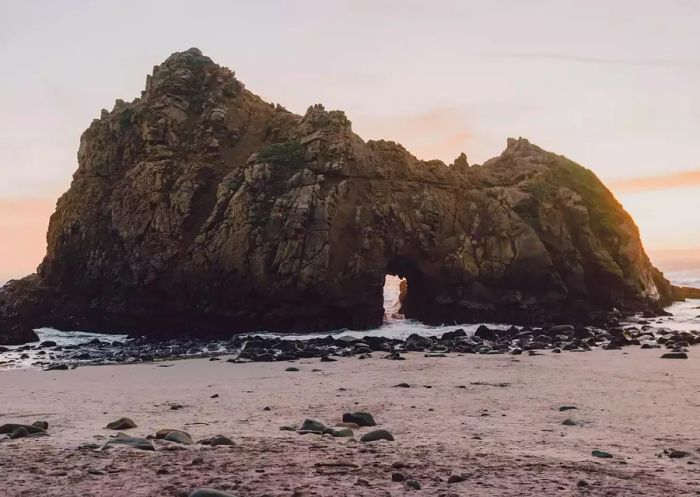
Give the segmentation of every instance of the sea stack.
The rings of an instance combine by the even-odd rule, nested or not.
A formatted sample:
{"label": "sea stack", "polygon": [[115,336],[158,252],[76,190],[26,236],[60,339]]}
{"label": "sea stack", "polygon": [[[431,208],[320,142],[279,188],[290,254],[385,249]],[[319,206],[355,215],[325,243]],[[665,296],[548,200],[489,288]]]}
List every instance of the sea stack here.
{"label": "sea stack", "polygon": [[378,327],[383,320],[383,284],[386,273],[407,278],[404,315],[427,323],[494,321],[517,323],[584,322],[614,311],[658,311],[672,299],[672,287],[648,260],[633,220],[592,172],[566,158],[543,150],[524,139],[509,139],[504,153],[482,165],[470,165],[463,154],[451,166],[437,160],[422,161],[394,141],[364,141],[353,132],[346,114],[314,105],[301,117],[248,91],[231,70],[218,65],[195,48],[174,54],[153,70],[140,97],[129,103],[118,100],[111,111],[104,110],[81,137],[77,168],[70,189],[60,198],[50,222],[47,255],[35,274],[9,283],[0,290],[0,344],[32,341],[35,326],[168,336],[182,334],[204,336],[256,330],[301,331]]}

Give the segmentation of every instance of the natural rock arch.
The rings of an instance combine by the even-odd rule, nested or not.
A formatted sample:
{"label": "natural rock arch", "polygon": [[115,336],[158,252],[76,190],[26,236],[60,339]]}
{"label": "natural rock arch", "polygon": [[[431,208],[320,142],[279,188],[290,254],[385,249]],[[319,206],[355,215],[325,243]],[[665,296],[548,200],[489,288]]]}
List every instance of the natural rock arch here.
{"label": "natural rock arch", "polygon": [[251,330],[309,331],[380,326],[383,314],[382,287],[386,273],[407,277],[406,316],[430,323],[490,320],[524,322],[589,319],[597,312],[658,308],[670,300],[670,285],[649,262],[632,219],[592,172],[564,158],[547,152],[523,139],[509,141],[503,154],[481,166],[470,166],[463,154],[450,167],[439,161],[420,161],[395,142],[363,140],[353,133],[345,114],[315,105],[302,117],[267,103],[245,89],[232,73],[193,49],[172,55],[149,76],[142,97],[130,103],[119,101],[84,132],[78,153],[79,165],[69,191],[61,197],[50,222],[47,254],[36,275],[6,285],[0,292],[0,341],[30,340],[32,326],[47,325],[64,328],[154,334],[219,334]]}

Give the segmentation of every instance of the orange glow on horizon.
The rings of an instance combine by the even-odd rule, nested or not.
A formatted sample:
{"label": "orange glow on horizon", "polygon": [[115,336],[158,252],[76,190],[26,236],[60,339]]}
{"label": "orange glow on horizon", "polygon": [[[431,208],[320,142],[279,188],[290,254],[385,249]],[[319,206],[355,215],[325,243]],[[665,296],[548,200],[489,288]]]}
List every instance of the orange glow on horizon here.
{"label": "orange glow on horizon", "polygon": [[633,178],[612,182],[611,187],[615,190],[621,192],[636,192],[654,190],[662,190],[676,188],[700,187],[700,170],[677,173],[666,175]]}
{"label": "orange glow on horizon", "polygon": [[44,256],[46,251],[46,233],[50,216],[55,208],[55,199],[41,198],[33,199],[24,198],[20,199],[0,199],[0,231],[2,235],[0,239],[0,282],[19,277],[34,272]]}

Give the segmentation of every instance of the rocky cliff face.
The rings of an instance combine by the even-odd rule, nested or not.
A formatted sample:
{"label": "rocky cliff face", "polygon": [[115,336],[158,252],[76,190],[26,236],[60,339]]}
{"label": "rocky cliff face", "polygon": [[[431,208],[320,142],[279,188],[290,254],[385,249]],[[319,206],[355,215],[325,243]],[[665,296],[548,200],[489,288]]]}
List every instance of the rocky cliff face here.
{"label": "rocky cliff face", "polygon": [[379,326],[383,316],[382,286],[386,273],[407,277],[408,287],[402,306],[406,316],[431,323],[489,320],[519,322],[586,320],[598,311],[656,309],[671,299],[671,288],[645,255],[635,223],[591,171],[520,139],[510,140],[504,153],[481,166],[470,166],[463,154],[450,167],[439,161],[420,161],[395,142],[363,140],[354,134],[344,113],[312,105],[303,117],[266,102],[244,88],[232,73],[193,49],[172,55],[149,76],[142,97],[130,103],[118,101],[83,133],[78,154],[79,166],[69,191],[61,197],[49,226],[47,255],[36,275],[8,284],[0,293],[0,341],[30,340],[32,326],[49,325],[61,328],[160,334],[218,334],[257,329],[305,331]]}

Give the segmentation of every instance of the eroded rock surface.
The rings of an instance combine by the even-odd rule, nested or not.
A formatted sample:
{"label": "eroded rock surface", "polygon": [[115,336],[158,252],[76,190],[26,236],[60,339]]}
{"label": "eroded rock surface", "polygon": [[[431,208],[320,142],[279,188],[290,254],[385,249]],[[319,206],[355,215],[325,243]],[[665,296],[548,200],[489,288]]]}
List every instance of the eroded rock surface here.
{"label": "eroded rock surface", "polygon": [[49,225],[47,255],[36,274],[8,284],[0,292],[0,344],[33,340],[32,326],[49,325],[60,328],[159,335],[192,334],[202,336],[252,330],[308,331],[380,326],[383,315],[382,287],[387,273],[408,278],[402,309],[406,316],[430,323],[490,320],[528,323],[585,320],[607,310],[656,310],[671,300],[671,287],[645,255],[635,223],[593,173],[563,157],[545,151],[523,139],[509,140],[505,152],[481,166],[470,166],[463,154],[450,167],[439,161],[420,161],[398,144],[387,141],[364,141],[353,133],[345,114],[314,105],[302,117],[265,102],[245,88],[228,68],[220,67],[196,49],[174,54],[149,75],[143,95],[129,104],[119,100],[84,132],[78,153],[79,165],[69,191],[61,197]]}

